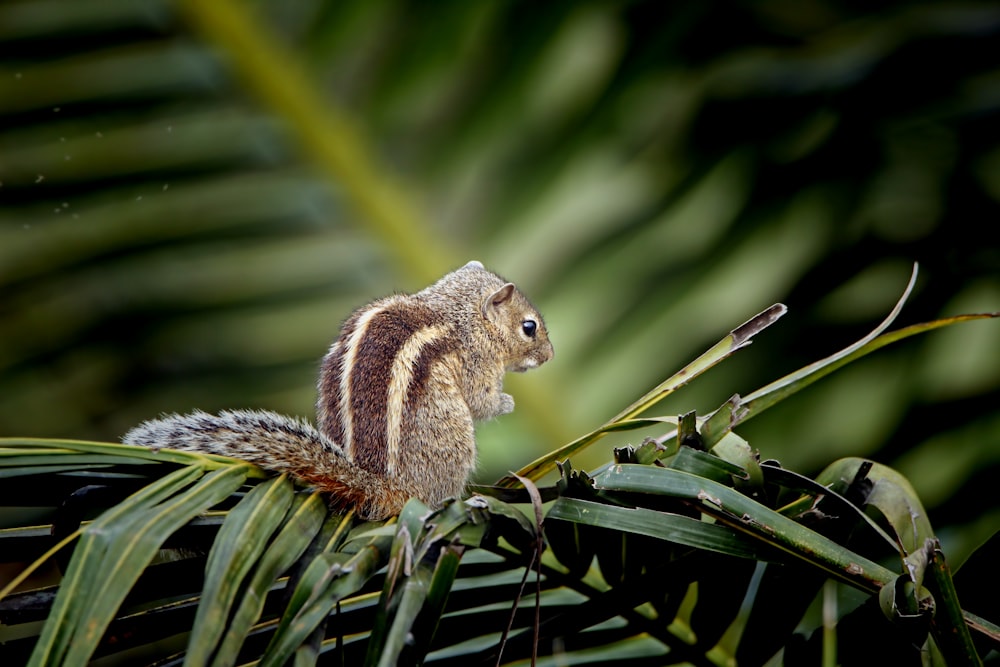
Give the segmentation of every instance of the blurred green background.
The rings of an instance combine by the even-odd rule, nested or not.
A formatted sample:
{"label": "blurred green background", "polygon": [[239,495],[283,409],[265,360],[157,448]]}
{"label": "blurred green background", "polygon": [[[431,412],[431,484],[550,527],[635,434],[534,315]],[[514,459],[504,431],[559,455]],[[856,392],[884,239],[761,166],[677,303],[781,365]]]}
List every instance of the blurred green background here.
{"label": "blurred green background", "polygon": [[[163,412],[253,407],[312,417],[317,363],[349,310],[394,290],[414,290],[472,258],[517,282],[544,312],[557,352],[553,362],[512,385],[519,411],[480,428],[481,480],[486,482],[595,427],[755,313],[780,300],[791,312],[750,347],[674,396],[660,412],[709,411],[735,392],[745,393],[853,342],[888,313],[917,260],[922,278],[898,325],[966,312],[1000,311],[1000,7],[994,2],[880,3],[774,0],[755,2],[407,2],[398,0],[298,1],[37,0],[0,2],[0,434],[115,440],[133,424]],[[762,454],[808,475],[847,455],[870,456],[909,475],[952,553],[962,553],[1000,524],[995,488],[1000,466],[1000,324],[985,320],[909,340],[850,367],[739,429]],[[610,439],[575,464],[586,469],[610,458]]]}

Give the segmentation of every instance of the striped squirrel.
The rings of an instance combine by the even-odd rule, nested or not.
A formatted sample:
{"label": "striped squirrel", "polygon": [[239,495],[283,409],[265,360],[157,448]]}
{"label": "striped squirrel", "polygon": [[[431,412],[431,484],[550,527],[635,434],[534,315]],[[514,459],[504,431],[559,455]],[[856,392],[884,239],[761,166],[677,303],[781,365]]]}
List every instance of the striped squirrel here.
{"label": "striped squirrel", "polygon": [[359,309],[350,316],[322,361],[318,384],[318,429],[308,422],[265,411],[239,410],[222,412],[217,416],[199,411],[147,421],[125,434],[123,443],[219,454],[245,460],[270,470],[288,473],[329,494],[335,507],[355,507],[363,518],[380,519],[397,513],[411,496],[437,507],[447,498],[460,496],[477,461],[473,422],[512,412],[515,400],[502,390],[505,371],[523,372],[551,360],[554,353],[541,315],[515,286],[473,261],[419,292],[385,297]]}

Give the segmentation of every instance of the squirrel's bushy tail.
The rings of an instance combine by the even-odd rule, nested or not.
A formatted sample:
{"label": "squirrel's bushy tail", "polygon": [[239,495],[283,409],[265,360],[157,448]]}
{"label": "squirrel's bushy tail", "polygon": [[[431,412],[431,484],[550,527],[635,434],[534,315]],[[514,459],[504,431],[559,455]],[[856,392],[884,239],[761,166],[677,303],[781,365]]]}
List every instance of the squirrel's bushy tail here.
{"label": "squirrel's bushy tail", "polygon": [[157,449],[164,448],[215,454],[240,459],[272,471],[285,472],[330,495],[332,503],[340,508],[355,507],[360,516],[367,519],[380,519],[398,513],[406,499],[413,494],[397,487],[391,480],[371,473],[357,466],[340,447],[307,422],[268,411],[233,410],[214,415],[201,411],[185,415],[171,415],[145,422],[129,431],[122,439],[123,443]]}

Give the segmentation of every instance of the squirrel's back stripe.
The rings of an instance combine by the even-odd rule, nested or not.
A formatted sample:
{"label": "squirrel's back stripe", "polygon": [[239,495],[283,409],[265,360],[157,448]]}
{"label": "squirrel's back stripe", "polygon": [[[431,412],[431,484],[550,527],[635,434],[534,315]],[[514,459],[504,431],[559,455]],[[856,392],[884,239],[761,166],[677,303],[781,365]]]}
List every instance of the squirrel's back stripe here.
{"label": "squirrel's back stripe", "polygon": [[394,475],[397,468],[402,437],[403,418],[408,402],[414,398],[411,394],[423,386],[421,382],[416,382],[418,369],[424,369],[438,354],[429,355],[428,352],[439,350],[450,328],[442,324],[426,326],[415,331],[402,343],[392,365],[391,369],[386,411],[387,419],[386,435],[387,474]]}
{"label": "squirrel's back stripe", "polygon": [[[353,445],[355,424],[351,417],[352,391],[352,377],[357,374],[348,371],[354,369],[360,347],[368,332],[368,325],[372,318],[382,312],[382,308],[373,304],[369,309],[358,312],[345,326],[344,334],[337,342],[331,352],[332,361],[339,367],[333,378],[337,383],[339,406],[333,409],[331,415],[333,422],[337,424],[336,435],[342,445],[353,457],[357,453]],[[376,364],[368,363],[364,365],[371,367]],[[337,419],[337,415],[342,415],[343,419]],[[369,373],[373,369],[365,368]]]}
{"label": "squirrel's back stripe", "polygon": [[352,460],[365,469],[378,475],[393,475],[399,455],[404,409],[427,374],[427,367],[444,353],[448,346],[442,344],[449,329],[431,309],[420,307],[403,297],[390,297],[374,304],[349,321],[342,338],[332,350],[328,362],[340,369],[339,385],[339,409],[333,412],[342,416],[339,428],[334,429],[335,437],[340,437]]}

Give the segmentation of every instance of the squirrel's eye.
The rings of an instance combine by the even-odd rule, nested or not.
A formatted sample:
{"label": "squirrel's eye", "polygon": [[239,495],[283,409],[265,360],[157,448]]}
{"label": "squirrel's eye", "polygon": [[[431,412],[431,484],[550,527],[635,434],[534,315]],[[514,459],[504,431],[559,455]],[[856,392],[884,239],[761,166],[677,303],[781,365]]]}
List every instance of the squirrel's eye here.
{"label": "squirrel's eye", "polygon": [[537,328],[537,324],[534,320],[528,319],[522,322],[522,329],[525,334],[530,338],[534,338],[536,333]]}

